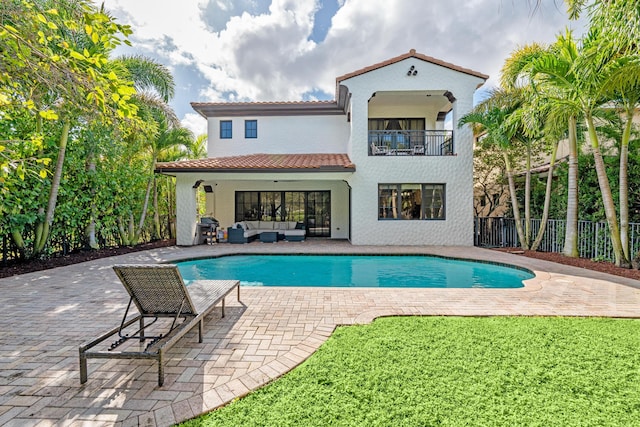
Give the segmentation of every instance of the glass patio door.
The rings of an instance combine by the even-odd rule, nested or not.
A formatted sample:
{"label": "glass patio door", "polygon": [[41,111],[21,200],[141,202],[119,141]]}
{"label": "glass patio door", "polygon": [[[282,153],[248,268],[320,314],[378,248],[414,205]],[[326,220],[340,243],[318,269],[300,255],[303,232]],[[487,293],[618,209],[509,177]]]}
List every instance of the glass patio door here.
{"label": "glass patio door", "polygon": [[330,191],[315,191],[307,193],[306,208],[306,219],[305,223],[307,232],[307,237],[331,237],[331,220]]}

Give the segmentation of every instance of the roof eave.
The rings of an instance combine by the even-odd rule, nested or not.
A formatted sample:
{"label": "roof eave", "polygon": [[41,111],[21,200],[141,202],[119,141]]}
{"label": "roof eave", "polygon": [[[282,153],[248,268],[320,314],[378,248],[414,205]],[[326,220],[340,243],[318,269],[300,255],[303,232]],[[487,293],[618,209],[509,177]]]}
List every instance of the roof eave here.
{"label": "roof eave", "polygon": [[355,166],[348,167],[342,166],[320,166],[322,167],[308,168],[161,168],[156,168],[153,172],[161,174],[186,173],[302,173],[313,172],[317,173],[350,172],[355,172],[356,170]]}
{"label": "roof eave", "polygon": [[289,103],[204,103],[192,102],[191,107],[204,118],[215,117],[235,117],[258,116],[302,116],[325,115],[345,115],[344,108],[335,101],[329,102]]}

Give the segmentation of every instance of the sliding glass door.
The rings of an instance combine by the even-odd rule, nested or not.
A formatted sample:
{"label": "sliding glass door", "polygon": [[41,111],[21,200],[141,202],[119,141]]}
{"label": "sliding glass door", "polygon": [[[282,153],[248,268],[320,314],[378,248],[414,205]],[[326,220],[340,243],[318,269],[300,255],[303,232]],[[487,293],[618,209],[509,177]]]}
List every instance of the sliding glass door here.
{"label": "sliding glass door", "polygon": [[243,191],[235,193],[235,222],[256,220],[271,221],[296,221],[304,224],[307,231],[307,237],[331,237],[331,214],[330,191]]}

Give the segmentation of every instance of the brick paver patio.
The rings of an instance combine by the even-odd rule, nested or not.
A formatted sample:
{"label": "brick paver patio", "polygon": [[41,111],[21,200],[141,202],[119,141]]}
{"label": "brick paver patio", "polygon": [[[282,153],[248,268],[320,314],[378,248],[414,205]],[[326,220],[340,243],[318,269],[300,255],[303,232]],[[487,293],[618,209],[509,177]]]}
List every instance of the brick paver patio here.
{"label": "brick paver patio", "polygon": [[[376,317],[390,315],[547,315],[637,317],[640,313],[640,282],[585,270],[488,250],[463,247],[360,247],[337,241],[309,241],[298,243],[254,243],[243,245],[224,244],[186,248],[174,247],[109,258],[0,280],[0,425],[7,426],[112,426],[167,426],[206,412],[247,393],[282,375],[303,361],[321,345],[337,326],[370,322]],[[211,255],[237,253],[288,253],[421,253],[505,262],[533,269],[537,276],[520,289],[401,289],[243,288],[241,304],[232,296],[227,298],[227,316],[221,320],[219,307],[206,323],[204,342],[198,344],[195,329],[169,352],[164,387],[157,387],[157,366],[149,361],[125,360],[89,360],[89,382],[79,385],[78,347],[81,343],[118,324],[129,299],[110,266],[125,263],[153,263]]]}

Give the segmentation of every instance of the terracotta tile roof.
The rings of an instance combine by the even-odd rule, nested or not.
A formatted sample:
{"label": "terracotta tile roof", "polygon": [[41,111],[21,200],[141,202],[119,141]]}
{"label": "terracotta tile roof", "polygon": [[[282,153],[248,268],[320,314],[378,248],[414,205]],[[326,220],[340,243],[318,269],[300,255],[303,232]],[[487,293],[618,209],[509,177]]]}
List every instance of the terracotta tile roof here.
{"label": "terracotta tile roof", "polygon": [[393,64],[412,57],[451,69],[460,72],[474,76],[485,80],[489,78],[489,76],[476,71],[458,66],[429,56],[418,53],[416,53],[415,49],[412,49],[407,53],[384,61],[361,69],[336,78],[337,83],[353,77]]}
{"label": "terracotta tile roof", "polygon": [[341,153],[333,154],[324,154],[258,154],[190,160],[171,162],[159,162],[156,167],[155,172],[160,173],[183,172],[298,172],[304,171],[309,172],[350,172],[355,171],[355,166],[346,154]]}

